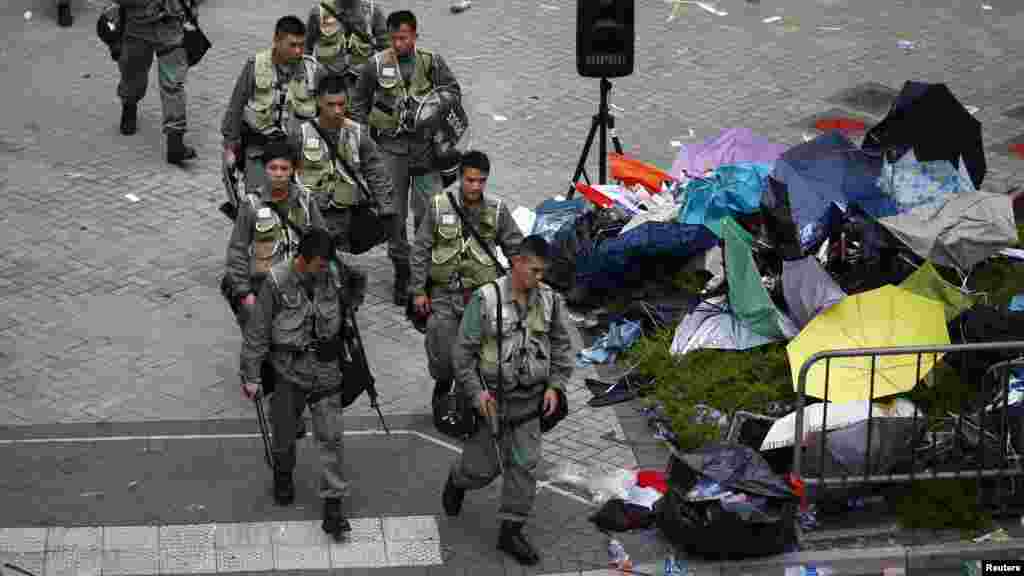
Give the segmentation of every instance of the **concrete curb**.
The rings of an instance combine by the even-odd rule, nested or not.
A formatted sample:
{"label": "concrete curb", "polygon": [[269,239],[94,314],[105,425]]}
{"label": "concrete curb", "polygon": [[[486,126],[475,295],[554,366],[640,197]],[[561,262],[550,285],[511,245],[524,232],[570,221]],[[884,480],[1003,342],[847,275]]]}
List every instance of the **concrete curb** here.
{"label": "concrete curb", "polygon": [[[952,571],[959,574],[965,561],[978,560],[991,561],[1024,559],[1024,539],[1009,542],[976,544],[970,542],[914,547],[901,546],[867,549],[818,551],[790,553],[762,559],[731,562],[702,562],[694,560],[687,560],[687,576],[785,576],[788,568],[815,568],[818,574],[833,576],[884,576],[948,573]],[[659,576],[663,574],[663,563],[641,564],[634,567],[634,574],[647,574]],[[579,571],[579,576],[608,576],[625,574],[614,570]]]}

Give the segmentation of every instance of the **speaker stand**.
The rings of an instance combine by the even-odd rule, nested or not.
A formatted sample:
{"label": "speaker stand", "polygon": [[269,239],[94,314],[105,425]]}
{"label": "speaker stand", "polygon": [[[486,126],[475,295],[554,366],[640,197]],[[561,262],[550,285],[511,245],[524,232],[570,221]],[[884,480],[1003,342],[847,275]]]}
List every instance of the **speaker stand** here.
{"label": "speaker stand", "polygon": [[575,185],[582,177],[588,185],[591,183],[585,167],[596,133],[600,131],[599,156],[599,184],[605,184],[607,176],[607,140],[609,133],[615,150],[619,154],[623,154],[622,146],[615,130],[614,118],[609,112],[608,96],[613,84],[605,78],[600,79],[600,101],[598,113],[592,117],[592,123],[568,191],[567,197],[571,199],[576,190]]}

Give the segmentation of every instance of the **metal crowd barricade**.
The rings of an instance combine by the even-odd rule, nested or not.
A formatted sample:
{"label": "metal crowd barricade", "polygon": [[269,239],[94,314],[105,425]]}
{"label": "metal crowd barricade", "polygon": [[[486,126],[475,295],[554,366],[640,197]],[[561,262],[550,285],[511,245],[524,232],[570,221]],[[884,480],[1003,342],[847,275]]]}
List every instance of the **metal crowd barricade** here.
{"label": "metal crowd barricade", "polygon": [[[982,479],[995,477],[998,482],[996,496],[999,507],[1005,511],[1004,480],[1009,478],[1012,491],[1015,477],[1024,476],[1024,471],[1016,453],[1024,447],[1024,416],[1013,416],[1017,430],[1016,450],[1010,439],[1012,435],[1009,426],[1010,373],[1012,368],[1024,368],[1024,341],[952,345],[869,348],[823,351],[814,354],[804,362],[799,371],[794,436],[793,474],[817,495],[837,486],[914,483],[918,479],[951,479],[976,477],[978,485],[978,501],[982,504]],[[982,384],[977,409],[972,410],[970,397],[962,402],[960,413],[943,415],[957,424],[952,443],[957,466],[955,471],[936,471],[934,465],[931,470],[917,472],[919,408],[915,402],[912,428],[914,435],[911,445],[909,473],[892,473],[874,474],[871,455],[872,445],[874,400],[869,401],[863,474],[826,475],[826,453],[828,441],[829,373],[831,360],[841,358],[871,358],[868,380],[869,398],[874,396],[877,358],[887,356],[917,356],[917,383],[921,382],[922,356],[933,355],[938,366],[938,355],[987,353],[1000,352],[1012,355],[1017,359],[1000,361],[982,370],[971,370],[965,358],[959,362],[961,378],[970,378],[969,382],[987,383],[990,376],[998,376],[1001,389],[998,394],[986,394]],[[824,402],[820,429],[812,426],[805,438],[804,408],[807,404],[805,395],[808,375],[813,365],[824,361]],[[801,474],[804,456],[804,444],[811,433],[819,434],[817,477],[803,478]],[[959,455],[969,456],[962,448],[964,430],[977,436],[977,465],[965,467]],[[996,466],[985,466],[985,448],[997,442],[1001,459]],[[984,423],[994,415],[998,421],[998,435],[990,434]],[[977,414],[976,422],[967,417],[973,411]]]}

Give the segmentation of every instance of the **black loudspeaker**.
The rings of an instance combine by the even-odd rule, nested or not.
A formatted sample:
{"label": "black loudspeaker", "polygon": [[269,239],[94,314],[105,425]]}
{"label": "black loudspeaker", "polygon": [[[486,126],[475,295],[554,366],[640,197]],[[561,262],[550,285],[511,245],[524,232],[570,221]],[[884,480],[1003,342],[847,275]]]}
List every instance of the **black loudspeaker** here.
{"label": "black loudspeaker", "polygon": [[577,71],[582,77],[605,78],[624,77],[632,74],[634,65],[635,25],[635,0],[577,0]]}

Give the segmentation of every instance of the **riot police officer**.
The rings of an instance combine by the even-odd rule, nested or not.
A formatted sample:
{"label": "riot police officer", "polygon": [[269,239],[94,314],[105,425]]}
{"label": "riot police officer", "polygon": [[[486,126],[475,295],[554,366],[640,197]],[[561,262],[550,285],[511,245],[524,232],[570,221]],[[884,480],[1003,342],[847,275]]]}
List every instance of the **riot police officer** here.
{"label": "riot police officer", "polygon": [[355,88],[361,67],[376,53],[390,47],[390,37],[387,32],[385,17],[379,3],[369,0],[321,0],[312,7],[308,20],[305,51],[316,59],[320,66],[320,74],[337,74],[343,76],[350,94]]}
{"label": "riot police officer", "polygon": [[247,60],[236,82],[231,99],[223,117],[221,131],[223,136],[224,162],[228,167],[240,162],[245,164],[246,193],[253,194],[264,188],[264,172],[261,160],[262,150],[270,141],[285,140],[299,122],[314,117],[316,113],[315,87],[317,66],[315,59],[303,55],[306,27],[300,19],[293,15],[280,18],[276,24],[272,48],[261,51]]}
{"label": "riot police officer", "polygon": [[452,467],[442,495],[443,508],[448,516],[456,516],[460,513],[466,490],[483,488],[503,473],[501,503],[498,517],[502,521],[498,547],[524,565],[538,564],[540,556],[521,531],[532,512],[537,488],[536,468],[541,458],[541,435],[567,414],[565,388],[574,370],[574,358],[565,303],[551,288],[540,282],[548,262],[548,245],[541,236],[529,236],[521,243],[518,255],[512,257],[512,268],[509,274],[476,290],[463,316],[453,354],[457,381],[467,400],[473,402],[487,424],[478,426],[472,437],[465,443],[461,457]]}
{"label": "riot police officer", "polygon": [[166,158],[168,163],[179,165],[196,157],[196,151],[183,143],[186,129],[186,100],[185,85],[188,69],[187,55],[183,46],[185,13],[181,0],[137,0],[123,3],[125,21],[118,62],[120,77],[117,92],[122,104],[120,131],[124,136],[137,133],[137,107],[147,90],[149,73],[154,57],[158,60],[160,92],[164,130],[167,145]]}
{"label": "riot police officer", "polygon": [[[302,151],[303,169],[299,179],[313,195],[338,249],[345,252],[351,219],[350,208],[361,200],[360,189],[369,190],[378,207],[378,214],[388,226],[394,217],[392,181],[386,166],[376,145],[370,136],[368,128],[346,117],[348,98],[344,79],[337,75],[323,76],[318,84],[318,118],[305,122],[292,135],[293,145]],[[336,152],[355,173],[349,175],[345,165],[335,160],[335,153],[321,136],[320,131],[336,145]]]}
{"label": "riot police officer", "polygon": [[483,195],[490,169],[489,159],[482,151],[467,151],[462,158],[460,168],[460,184],[453,194],[468,222],[461,222],[445,191],[434,196],[417,232],[412,251],[410,293],[416,313],[422,317],[428,315],[425,345],[430,373],[435,382],[435,396],[448,392],[454,379],[451,352],[466,303],[475,289],[497,278],[499,271],[484,247],[479,244],[469,230],[471,225],[492,252],[499,244],[507,257],[515,254],[523,237],[507,206],[499,199]]}
{"label": "riot police officer", "polygon": [[416,103],[437,87],[449,86],[458,91],[458,83],[442,58],[438,55],[416,47],[417,23],[412,11],[400,10],[390,14],[386,20],[391,39],[391,47],[374,55],[362,68],[352,104],[352,118],[371,127],[374,139],[380,147],[389,166],[395,191],[394,204],[397,216],[387,251],[395,269],[394,304],[406,306],[409,277],[409,246],[406,223],[410,202],[413,210],[415,228],[418,229],[429,201],[441,188],[441,179],[435,163],[432,135],[417,134],[413,125]]}
{"label": "riot police officer", "polygon": [[[302,236],[296,256],[271,267],[268,280],[263,284],[251,318],[246,327],[241,357],[242,392],[249,398],[257,398],[261,382],[260,365],[268,357],[275,377],[275,390],[271,400],[271,415],[274,443],[274,499],[280,505],[291,505],[295,496],[292,475],[296,460],[295,441],[296,417],[312,392],[340,390],[339,349],[343,323],[340,278],[328,264],[334,250],[329,234],[324,230],[315,228]],[[311,404],[313,432],[319,450],[321,467],[319,494],[323,501],[323,530],[338,540],[351,528],[342,511],[342,499],[348,495],[349,485],[344,475],[342,410],[340,394],[328,394]]]}

